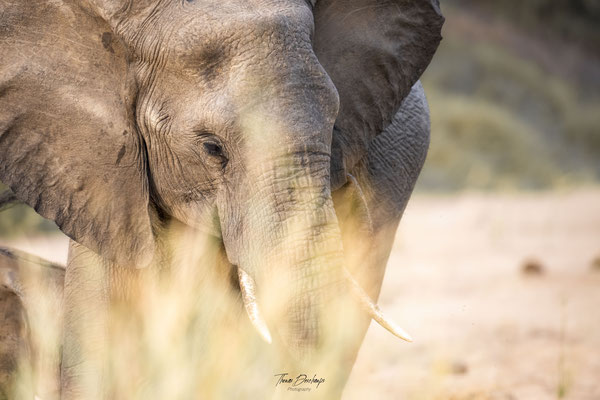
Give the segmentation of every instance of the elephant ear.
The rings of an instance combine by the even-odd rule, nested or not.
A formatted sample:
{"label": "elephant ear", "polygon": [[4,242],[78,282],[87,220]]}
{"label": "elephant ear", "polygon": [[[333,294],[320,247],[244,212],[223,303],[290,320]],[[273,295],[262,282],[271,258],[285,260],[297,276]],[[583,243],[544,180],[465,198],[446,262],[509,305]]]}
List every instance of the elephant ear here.
{"label": "elephant ear", "polygon": [[142,266],[149,262],[153,254],[154,243],[149,216],[149,200],[144,146],[136,131],[133,115],[135,92],[133,79],[129,79],[125,49],[103,20],[69,1],[34,0],[1,2],[0,7],[0,119],[0,180],[10,186],[19,199],[33,207],[39,214],[56,222],[62,231],[77,242],[118,264]]}
{"label": "elephant ear", "polygon": [[346,173],[366,154],[369,142],[388,126],[402,103],[431,60],[441,39],[441,28],[444,21],[437,0],[317,0],[314,6],[315,31],[313,44],[316,55],[337,88],[340,98],[340,111],[334,128],[332,148],[332,190],[341,187],[346,181]]}

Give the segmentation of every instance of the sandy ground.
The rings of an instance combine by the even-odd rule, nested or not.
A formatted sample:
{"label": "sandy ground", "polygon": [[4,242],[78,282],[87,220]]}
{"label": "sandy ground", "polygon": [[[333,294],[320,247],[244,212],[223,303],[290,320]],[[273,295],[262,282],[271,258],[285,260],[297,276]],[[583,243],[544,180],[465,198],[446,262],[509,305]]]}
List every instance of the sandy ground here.
{"label": "sandy ground", "polygon": [[[449,197],[415,196],[409,204],[397,235],[396,245],[389,262],[380,302],[381,308],[416,338],[413,344],[401,343],[377,325],[371,325],[345,393],[345,399],[525,399],[600,399],[600,265],[594,266],[594,260],[600,257],[600,190],[587,190],[556,194],[486,195],[471,194]],[[523,267],[527,264],[534,273],[523,273]]]}
{"label": "sandy ground", "polygon": [[[389,264],[380,301],[383,310],[414,336],[415,342],[411,344],[400,341],[375,324],[369,330],[345,393],[344,400],[383,399],[420,399],[477,400],[600,399],[600,265],[594,266],[594,260],[600,257],[600,188],[561,193],[497,195],[467,194],[452,196],[415,195],[406,211]],[[66,259],[67,243],[63,237],[30,239],[8,244],[59,262]],[[529,259],[531,273],[522,272]]]}

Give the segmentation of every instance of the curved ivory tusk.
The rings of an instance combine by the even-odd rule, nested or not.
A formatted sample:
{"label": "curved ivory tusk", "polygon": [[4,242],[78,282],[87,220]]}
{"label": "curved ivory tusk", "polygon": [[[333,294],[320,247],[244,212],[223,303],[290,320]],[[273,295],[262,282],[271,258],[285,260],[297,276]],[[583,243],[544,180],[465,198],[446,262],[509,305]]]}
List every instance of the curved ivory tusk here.
{"label": "curved ivory tusk", "polygon": [[254,280],[244,271],[238,267],[238,277],[243,301],[246,311],[251,322],[260,335],[267,343],[271,344],[272,340],[271,335],[267,326],[260,313],[256,299],[256,286]]}
{"label": "curved ivory tusk", "polygon": [[400,327],[385,317],[379,308],[371,299],[361,286],[356,282],[348,270],[344,268],[345,277],[349,283],[353,294],[368,314],[374,320],[384,328],[394,335],[406,341],[411,342],[413,341],[412,337]]}

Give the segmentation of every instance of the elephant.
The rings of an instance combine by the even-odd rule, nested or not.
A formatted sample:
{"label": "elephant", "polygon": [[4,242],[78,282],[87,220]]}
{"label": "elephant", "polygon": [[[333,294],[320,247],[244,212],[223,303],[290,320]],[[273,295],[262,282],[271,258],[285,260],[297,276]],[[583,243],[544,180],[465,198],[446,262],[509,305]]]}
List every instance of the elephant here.
{"label": "elephant", "polygon": [[[176,398],[283,398],[306,388],[313,398],[339,399],[371,319],[406,341],[411,337],[383,315],[376,304],[397,227],[425,159],[429,140],[429,111],[419,79],[439,46],[444,19],[437,0],[33,0],[28,2],[4,1],[0,4],[0,180],[11,188],[16,197],[56,224],[71,239],[61,302],[61,348],[59,397],[63,399]],[[287,377],[308,376],[297,388]]]}
{"label": "elephant", "polygon": [[[64,279],[64,266],[59,265],[17,250],[0,247],[0,319],[2,323],[0,327],[0,399],[4,400],[18,398],[34,399],[34,392],[44,398],[57,392],[60,385],[60,341],[62,317],[62,299]],[[0,208],[3,199],[0,198]]]}

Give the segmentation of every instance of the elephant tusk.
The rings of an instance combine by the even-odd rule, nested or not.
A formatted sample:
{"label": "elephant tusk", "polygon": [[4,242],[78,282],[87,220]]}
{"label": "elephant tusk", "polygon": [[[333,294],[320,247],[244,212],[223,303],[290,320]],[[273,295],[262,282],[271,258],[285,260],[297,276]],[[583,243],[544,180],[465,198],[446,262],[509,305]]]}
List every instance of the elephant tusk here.
{"label": "elephant tusk", "polygon": [[266,323],[260,313],[256,299],[256,285],[253,279],[244,271],[238,267],[238,277],[243,301],[246,311],[251,322],[260,335],[267,343],[271,344],[272,340],[271,335]]}
{"label": "elephant tusk", "polygon": [[369,316],[384,328],[394,335],[408,342],[412,342],[413,340],[411,336],[401,328],[384,316],[377,304],[375,304],[364,290],[354,279],[348,270],[344,268],[345,277],[350,285],[350,287],[354,296],[359,302],[361,306],[369,315]]}

